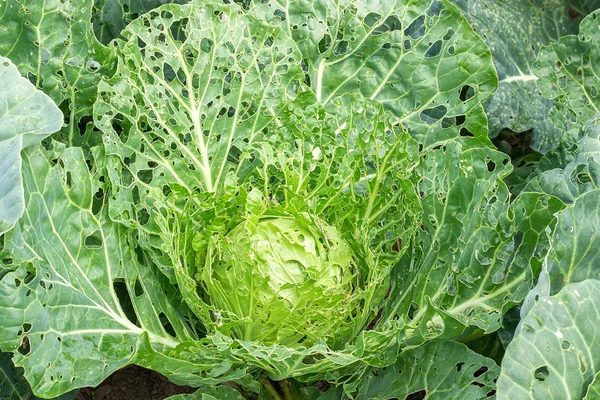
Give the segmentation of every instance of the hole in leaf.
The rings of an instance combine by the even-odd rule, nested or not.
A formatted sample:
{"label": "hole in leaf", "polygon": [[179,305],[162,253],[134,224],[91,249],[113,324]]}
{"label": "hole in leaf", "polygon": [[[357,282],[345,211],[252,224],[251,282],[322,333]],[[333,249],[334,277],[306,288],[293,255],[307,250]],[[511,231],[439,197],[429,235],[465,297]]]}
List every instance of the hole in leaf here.
{"label": "hole in leaf", "polygon": [[137,176],[139,180],[146,184],[150,184],[152,182],[153,178],[153,170],[151,169],[143,169],[145,170],[140,170],[137,172]]}
{"label": "hole in leaf", "polygon": [[164,62],[163,67],[163,73],[164,79],[167,83],[171,83],[175,78],[176,74],[173,68],[170,64]]}
{"label": "hole in leaf", "polygon": [[115,293],[123,311],[130,322],[131,322],[137,326],[140,327],[138,320],[128,289],[127,285],[122,278],[113,280],[113,289]]}
{"label": "hole in leaf", "polygon": [[31,350],[29,340],[27,336],[24,336],[21,344],[18,349],[19,353],[25,356],[29,354]]}
{"label": "hole in leaf", "polygon": [[279,9],[278,9],[274,11],[273,15],[279,17],[282,21],[286,21],[286,14],[283,10]]}
{"label": "hole in leaf", "polygon": [[414,392],[406,396],[405,400],[421,400],[425,399],[427,395],[427,391],[423,389],[416,392]]}
{"label": "hole in leaf", "polygon": [[372,28],[376,23],[378,23],[381,18],[381,15],[376,13],[371,12],[364,18],[364,22],[365,24],[368,28]]}
{"label": "hole in leaf", "polygon": [[134,283],[134,293],[136,297],[139,297],[143,295],[144,294],[144,290],[137,277]]}
{"label": "hole in leaf", "polygon": [[467,128],[461,128],[460,133],[459,131],[460,136],[465,137],[474,137],[474,133],[473,135]]}
{"label": "hole in leaf", "polygon": [[476,379],[477,378],[482,375],[489,370],[487,366],[483,366],[473,373],[473,375]]}
{"label": "hole in leaf", "polygon": [[174,338],[176,337],[176,333],[172,325],[166,315],[162,312],[159,314],[159,318],[165,330],[168,334]]}
{"label": "hole in leaf", "polygon": [[447,113],[447,109],[443,104],[434,108],[423,110],[420,114],[420,119],[429,125],[431,125],[435,123],[444,117]]}
{"label": "hole in leaf", "polygon": [[338,42],[336,46],[335,45],[334,53],[338,55],[342,55],[348,52],[348,41],[343,40],[343,41]]}
{"label": "hole in leaf", "polygon": [[405,29],[404,34],[411,37],[413,39],[418,39],[424,36],[425,32],[425,26],[424,22],[426,17],[422,15],[416,19]]}
{"label": "hole in leaf", "polygon": [[148,223],[150,216],[147,210],[145,209],[141,209],[138,213],[138,219],[141,225],[145,225]]}
{"label": "hole in leaf", "polygon": [[100,212],[103,206],[103,202],[104,192],[102,188],[99,188],[97,192],[95,194],[92,199],[92,211],[94,215],[98,215]]}
{"label": "hole in leaf", "polygon": [[546,380],[549,376],[549,371],[546,365],[541,367],[537,368],[534,373],[534,376],[536,380],[542,382]]}
{"label": "hole in leaf", "polygon": [[204,53],[209,53],[211,52],[214,45],[214,41],[212,39],[208,38],[203,38],[201,41],[200,46],[200,50]]}
{"label": "hole in leaf", "polygon": [[395,15],[390,15],[384,22],[384,23],[374,29],[372,33],[373,36],[376,36],[384,34],[388,32],[396,31],[401,29],[401,23]]}
{"label": "hole in leaf", "polygon": [[34,271],[28,271],[24,279],[24,283],[27,285],[31,283],[35,278],[36,276],[36,272]]}
{"label": "hole in leaf", "polygon": [[474,96],[474,90],[471,86],[467,85],[465,85],[460,89],[459,94],[459,99],[462,101],[466,101],[470,99]]}
{"label": "hole in leaf", "polygon": [[89,249],[98,249],[102,248],[103,244],[103,242],[101,234],[99,230],[97,230],[85,238],[84,243],[85,247]]}
{"label": "hole in leaf", "polygon": [[435,57],[439,55],[441,51],[443,42],[441,41],[443,40],[438,40],[432,44],[426,52],[424,56],[426,57],[424,58],[430,58]]}
{"label": "hole in leaf", "polygon": [[427,11],[427,15],[431,17],[438,17],[444,8],[443,4],[438,0],[435,0],[431,5]]}

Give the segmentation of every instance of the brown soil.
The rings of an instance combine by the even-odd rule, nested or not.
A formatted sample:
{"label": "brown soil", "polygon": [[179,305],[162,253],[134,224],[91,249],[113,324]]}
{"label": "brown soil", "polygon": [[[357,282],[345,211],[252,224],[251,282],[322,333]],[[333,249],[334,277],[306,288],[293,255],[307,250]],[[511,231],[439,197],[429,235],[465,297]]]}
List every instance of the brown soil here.
{"label": "brown soil", "polygon": [[163,400],[173,395],[187,393],[192,393],[196,390],[194,388],[178,386],[172,383],[165,377],[153,371],[136,366],[129,366],[114,373],[96,388],[83,388],[74,400]]}

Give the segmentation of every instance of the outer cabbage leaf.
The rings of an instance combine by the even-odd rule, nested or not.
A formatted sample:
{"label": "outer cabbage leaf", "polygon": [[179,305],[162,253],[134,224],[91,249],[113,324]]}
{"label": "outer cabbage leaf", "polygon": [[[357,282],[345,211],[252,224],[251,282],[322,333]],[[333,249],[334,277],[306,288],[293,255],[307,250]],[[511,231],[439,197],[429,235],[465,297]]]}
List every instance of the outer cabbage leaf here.
{"label": "outer cabbage leaf", "polygon": [[200,389],[192,394],[181,394],[169,397],[164,400],[244,400],[244,398],[239,391],[227,386],[217,386],[215,387],[209,387]]}
{"label": "outer cabbage leaf", "polygon": [[593,119],[586,122],[580,131],[580,138],[575,145],[567,149],[561,148],[541,160],[537,168],[533,173],[524,190],[529,191],[535,191],[548,193],[557,197],[567,204],[573,204],[579,196],[591,190],[600,188],[600,119],[597,114]]}
{"label": "outer cabbage leaf", "polygon": [[489,46],[498,72],[499,82],[498,90],[485,106],[489,121],[490,136],[495,138],[502,129],[507,128],[515,132],[523,132],[533,128],[532,148],[543,153],[557,146],[559,142],[560,133],[547,118],[552,102],[541,95],[536,85],[537,77],[531,69],[541,47],[558,40],[564,35],[577,32],[577,24],[570,19],[565,0],[537,0],[530,2],[524,2],[520,0],[505,1],[491,0],[484,1],[466,0],[452,0],[462,11],[473,27]]}
{"label": "outer cabbage leaf", "polygon": [[497,386],[497,399],[518,399],[522,398],[547,399],[583,398],[598,371],[600,343],[597,339],[599,326],[596,322],[599,314],[600,282],[594,279],[590,279],[583,282],[567,285],[559,293],[544,300],[533,307],[528,315],[522,320],[520,332],[508,346]]}
{"label": "outer cabbage leaf", "polygon": [[[301,57],[294,43],[279,29],[267,26],[241,13],[235,4],[221,5],[201,2],[185,5],[166,5],[139,18],[130,24],[123,33],[125,41],[119,40],[120,57],[116,75],[100,84],[99,98],[95,106],[95,123],[102,130],[107,153],[118,155],[124,165],[108,173],[114,184],[111,218],[141,231],[141,243],[145,247],[160,243],[160,230],[153,219],[157,215],[146,211],[155,207],[153,203],[170,192],[190,195],[197,190],[215,191],[222,187],[228,172],[252,164],[246,147],[256,140],[262,140],[268,127],[281,124],[278,114],[285,103],[293,99],[304,78],[300,63]],[[169,265],[168,254],[155,254],[160,265]]]}
{"label": "outer cabbage leaf", "polygon": [[600,190],[596,189],[582,195],[574,203],[558,214],[558,221],[553,233],[551,241],[551,249],[544,261],[543,268],[536,287],[530,293],[522,312],[524,316],[535,303],[556,294],[565,286],[570,283],[582,282],[588,279],[598,279],[600,271],[599,265],[600,255],[597,250],[600,245],[600,239],[597,234],[600,230]]}
{"label": "outer cabbage leaf", "polygon": [[592,382],[588,387],[587,392],[583,400],[593,400],[599,398],[600,398],[600,372],[597,372]]}
{"label": "outer cabbage leaf", "polygon": [[[203,363],[192,366],[182,356],[171,360],[156,351],[170,352],[178,344],[198,337],[189,311],[178,302],[176,289],[172,288],[135,246],[131,231],[110,221],[102,198],[107,189],[104,183],[103,156],[101,152],[95,153],[94,170],[91,174],[80,147],[62,150],[55,141],[55,150],[48,152],[33,147],[24,151],[25,213],[15,228],[6,234],[3,261],[3,273],[0,282],[0,348],[12,352],[15,366],[25,368],[25,376],[37,396],[52,397],[83,386],[95,386],[112,372],[130,363],[134,363],[159,370],[167,365],[170,374],[189,384],[219,381],[215,373],[209,377],[205,372],[214,368],[210,354],[205,354]],[[244,372],[237,373],[234,367],[224,380],[244,377]]]}
{"label": "outer cabbage leaf", "polygon": [[557,198],[539,193],[523,194],[510,204],[508,189],[502,180],[511,170],[506,155],[490,149],[469,146],[451,142],[439,149],[425,152],[418,172],[422,179],[418,186],[424,216],[418,238],[399,265],[394,277],[390,300],[384,309],[384,319],[400,318],[408,323],[402,338],[409,345],[418,345],[433,338],[455,339],[466,333],[468,326],[475,326],[487,332],[499,329],[502,316],[507,309],[523,300],[541,267],[544,251],[549,244],[544,232],[548,226],[552,227],[555,221],[553,214],[564,206]]}
{"label": "outer cabbage leaf", "polygon": [[[0,392],[5,400],[39,400],[39,398],[33,395],[30,387],[26,380],[24,379],[22,370],[15,367],[12,362],[10,353],[0,353]],[[78,392],[77,390],[61,396],[53,400],[73,400],[76,396]]]}
{"label": "outer cabbage leaf", "polygon": [[559,164],[556,168],[546,160],[542,159],[536,173],[523,190],[534,192],[544,192],[556,197],[569,206],[558,215],[558,223],[551,239],[551,250],[545,259],[537,285],[528,295],[522,310],[522,316],[526,315],[537,300],[545,298],[556,293],[568,283],[578,282],[590,278],[596,278],[595,266],[592,260],[595,256],[594,248],[595,235],[594,230],[600,219],[596,207],[596,203],[600,190],[600,121],[596,116],[582,127],[580,134],[581,138],[574,147],[560,151],[567,156],[559,163],[555,157],[553,164]]}
{"label": "outer cabbage leaf", "polygon": [[111,66],[111,50],[102,46],[95,38],[89,23],[92,9],[92,0],[50,0],[41,2],[34,0],[0,1],[0,55],[11,58],[22,75],[28,78],[40,89],[50,96],[55,103],[60,105],[65,115],[66,124],[62,131],[65,141],[71,144],[79,144],[89,140],[88,136],[83,139],[78,125],[81,123],[83,131],[92,113],[92,108],[101,74],[110,72]]}
{"label": "outer cabbage leaf", "polygon": [[600,3],[596,0],[568,0],[569,7],[573,8],[575,11],[581,15],[586,15],[591,12],[599,8],[600,8]]}
{"label": "outer cabbage leaf", "polygon": [[472,351],[463,344],[449,341],[429,342],[417,348],[403,351],[393,365],[383,370],[372,370],[363,380],[360,391],[355,398],[359,400],[382,400],[394,398],[403,399],[421,395],[425,398],[440,399],[485,399],[490,392],[495,389],[495,380],[500,373],[500,369],[493,360],[480,355]]}
{"label": "outer cabbage leaf", "polygon": [[107,44],[113,39],[121,37],[121,32],[128,24],[139,16],[164,4],[169,3],[175,3],[184,4],[190,0],[95,0],[92,17],[92,21],[95,35],[101,43]]}
{"label": "outer cabbage leaf", "polygon": [[600,34],[597,20],[600,13],[594,12],[586,17],[581,23],[578,36],[573,35],[565,36],[558,42],[543,48],[534,66],[533,72],[540,78],[537,82],[543,96],[555,102],[549,116],[551,121],[563,134],[563,140],[570,144],[577,138],[580,128],[596,114],[600,111],[600,73],[598,69],[600,54]]}
{"label": "outer cabbage leaf", "polygon": [[408,128],[410,134],[427,147],[461,135],[475,135],[487,144],[487,120],[481,104],[497,89],[497,78],[489,49],[475,33],[456,7],[446,1],[409,2],[394,0],[377,1],[321,0],[313,2],[269,0],[253,2],[250,7],[252,13],[274,25],[281,26],[297,43],[307,64],[310,84],[318,99],[330,109],[332,100],[347,93],[359,92],[366,98],[380,102]]}
{"label": "outer cabbage leaf", "polygon": [[40,141],[49,135],[59,130],[62,125],[62,114],[56,105],[45,95],[24,78],[20,76],[18,71],[11,61],[0,56],[0,235],[10,229],[23,214],[24,206],[24,197],[21,170],[21,150]]}

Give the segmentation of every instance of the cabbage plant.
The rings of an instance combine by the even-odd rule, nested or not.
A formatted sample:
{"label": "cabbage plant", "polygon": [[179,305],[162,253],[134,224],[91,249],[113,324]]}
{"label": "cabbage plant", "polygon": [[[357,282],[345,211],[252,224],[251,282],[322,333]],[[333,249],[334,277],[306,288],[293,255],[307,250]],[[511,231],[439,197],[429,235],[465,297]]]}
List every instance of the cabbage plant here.
{"label": "cabbage plant", "polygon": [[[0,347],[2,354],[0,396],[72,397],[80,387],[96,386],[114,372],[133,363],[165,375],[175,383],[199,388],[195,394],[171,399],[251,399],[534,398],[540,393],[559,393],[560,382],[570,382],[563,396],[592,398],[597,390],[593,325],[585,320],[597,309],[594,232],[597,221],[597,97],[600,86],[594,65],[598,52],[597,16],[590,1],[418,1],[192,1],[63,0],[59,2],[25,0],[0,3]],[[534,129],[533,149],[522,158],[511,150],[520,131]],[[508,29],[505,22],[517,19],[530,25]],[[521,358],[532,347],[542,350]]]}

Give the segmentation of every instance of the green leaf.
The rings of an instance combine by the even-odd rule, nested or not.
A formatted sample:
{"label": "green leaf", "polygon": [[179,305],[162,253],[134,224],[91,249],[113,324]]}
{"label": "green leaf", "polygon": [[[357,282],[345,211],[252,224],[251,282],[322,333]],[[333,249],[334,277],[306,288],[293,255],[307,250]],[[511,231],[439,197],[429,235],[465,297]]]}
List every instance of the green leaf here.
{"label": "green leaf", "polygon": [[598,234],[600,230],[600,190],[594,190],[579,197],[574,204],[558,214],[558,221],[551,240],[552,248],[547,257],[545,268],[550,278],[550,295],[554,295],[566,285],[570,283],[579,282],[589,279],[597,279],[600,271],[597,266],[600,265],[600,254],[597,250],[600,246],[600,238]]}
{"label": "green leaf", "polygon": [[550,120],[563,134],[567,141],[577,137],[580,128],[600,110],[600,74],[596,68],[598,57],[600,57],[600,32],[597,28],[599,12],[594,12],[586,17],[581,23],[578,36],[572,35],[563,37],[558,42],[542,48],[533,68],[534,73],[540,78],[537,82],[543,96],[554,101],[554,105],[549,115]]}
{"label": "green leaf", "polygon": [[567,3],[571,7],[581,15],[585,15],[599,8],[600,8],[600,5],[597,0],[568,0]]}
{"label": "green leaf", "polygon": [[557,294],[546,299],[535,305],[521,323],[520,330],[515,338],[508,346],[497,386],[497,398],[501,400],[527,398],[533,399],[566,398],[580,399],[586,395],[587,389],[597,373],[600,353],[600,343],[597,339],[599,326],[595,321],[600,305],[600,282],[592,278],[583,282],[567,285]]}
{"label": "green leaf", "polygon": [[564,0],[536,0],[529,2],[518,0],[505,1],[493,0],[451,0],[460,8],[475,30],[484,40],[490,48],[498,74],[499,82],[498,90],[485,106],[489,121],[490,137],[496,137],[501,130],[506,128],[516,132],[523,132],[533,128],[532,148],[543,153],[557,146],[561,134],[547,118],[552,102],[541,95],[536,85],[537,78],[532,69],[532,63],[536,58],[540,48],[560,39],[560,36],[577,32],[577,24],[571,20]]}
{"label": "green leaf", "polygon": [[66,123],[62,131],[63,139],[71,145],[97,140],[94,135],[81,137],[78,125],[89,122],[100,76],[112,70],[112,50],[104,47],[94,37],[90,23],[92,7],[92,0],[50,0],[41,2],[36,0],[0,1],[0,55],[10,58],[15,64],[23,76],[31,80],[36,87],[44,91],[64,111]]}
{"label": "green leaf", "polygon": [[591,190],[600,188],[600,118],[596,115],[584,124],[580,131],[580,138],[575,145],[568,148],[562,146],[542,159],[523,190],[544,192],[557,197],[567,204],[573,204],[578,197]]}
{"label": "green leaf", "polygon": [[[140,231],[140,243],[145,248],[162,246],[161,230],[156,219],[161,213],[146,211],[157,207],[169,192],[181,197],[202,190],[213,192],[222,188],[229,172],[242,174],[241,169],[256,167],[248,148],[256,141],[264,141],[270,127],[283,125],[280,118],[286,104],[296,97],[304,78],[300,55],[294,43],[280,29],[268,26],[242,13],[237,5],[194,4],[166,5],[139,18],[130,24],[123,33],[125,40],[119,40],[120,56],[115,77],[101,81],[98,101],[95,106],[95,123],[102,131],[107,154],[116,154],[124,163],[109,170],[114,200],[110,204],[111,218]],[[168,253],[154,251],[154,259],[169,276],[173,277]],[[182,204],[165,206],[166,210],[182,209]]]}
{"label": "green leaf", "polygon": [[590,279],[598,279],[600,271],[598,267],[600,259],[600,254],[597,250],[600,245],[600,238],[598,234],[600,230],[600,190],[595,189],[577,198],[574,204],[570,205],[556,216],[558,220],[551,239],[551,248],[545,260],[537,285],[529,294],[523,309],[522,315],[526,314],[536,302],[541,301],[559,292],[562,288],[571,283],[581,282]]}
{"label": "green leaf", "polygon": [[25,79],[20,76],[16,68],[9,59],[0,56],[0,235],[12,228],[24,211],[24,199],[21,169],[21,150],[40,141],[49,135],[59,130],[62,124],[62,115],[60,111],[52,101]]}
{"label": "green leaf", "polygon": [[160,6],[167,3],[173,3],[184,4],[190,0],[146,0],[142,1],[134,0],[96,0],[94,3],[92,18],[94,32],[99,41],[104,44],[108,44],[111,40],[121,37],[121,32],[128,24],[139,16]]}
{"label": "green leaf", "polygon": [[[197,336],[189,322],[190,317],[185,308],[177,305],[176,295],[139,251],[135,247],[132,233],[125,228],[110,221],[102,199],[106,190],[101,181],[104,160],[101,152],[96,153],[94,159],[94,175],[90,174],[81,148],[61,149],[57,142],[53,142],[55,149],[49,153],[33,146],[24,151],[25,213],[15,228],[5,235],[5,250],[13,261],[12,265],[5,266],[0,286],[0,345],[3,351],[14,352],[14,364],[25,369],[25,375],[36,395],[47,397],[57,396],[74,388],[97,385],[112,372],[134,361],[142,365],[151,365],[156,356],[155,352],[175,347],[178,343]],[[153,341],[150,347],[141,346],[147,340]],[[178,373],[177,364],[173,364],[173,374]]]}
{"label": "green leaf", "polygon": [[[278,123],[277,116],[282,105],[294,98],[303,77],[298,53],[294,44],[279,30],[239,13],[236,5],[207,5],[167,5],[136,20],[124,32],[127,41],[120,41],[120,54],[118,72],[112,80],[103,81],[100,86],[100,96],[95,108],[96,124],[103,130],[107,152],[118,155],[126,163],[136,191],[143,195],[149,186],[191,193],[198,187],[211,192],[222,186],[228,172],[234,169],[246,146],[261,137],[266,126]],[[122,219],[121,213],[135,214],[135,210],[114,210],[113,218]],[[131,201],[132,192],[119,194]]]}
{"label": "green leaf", "polygon": [[12,362],[10,353],[0,353],[0,392],[2,395],[3,399],[10,400],[37,400],[38,398],[33,396],[30,388],[23,376],[22,370],[15,367]]}
{"label": "green leaf", "polygon": [[216,386],[214,387],[210,387],[202,388],[192,394],[182,394],[169,397],[164,400],[244,400],[244,398],[239,391],[227,386]]}
{"label": "green leaf", "polygon": [[[0,392],[3,400],[37,400],[41,399],[33,395],[30,387],[23,375],[22,369],[17,368],[16,369],[11,360],[12,356],[8,353],[0,353]],[[73,400],[77,395],[79,391],[75,389],[75,391],[70,392],[56,398],[53,400]]]}
{"label": "green leaf", "polygon": [[416,345],[433,338],[457,339],[466,333],[467,327],[476,326],[488,333],[499,329],[503,313],[524,298],[532,284],[534,276],[539,272],[548,242],[543,230],[555,222],[553,214],[563,207],[562,202],[551,196],[538,193],[524,193],[510,204],[508,189],[502,180],[510,171],[510,165],[505,155],[490,149],[469,146],[452,142],[439,149],[425,152],[419,171],[422,179],[418,186],[424,216],[417,240],[409,252],[401,261],[393,278],[392,293],[384,311],[387,319],[398,317],[407,322],[403,340],[410,345]]}
{"label": "green leaf", "polygon": [[360,400],[383,400],[395,398],[402,399],[420,395],[424,398],[439,399],[484,399],[488,397],[488,393],[495,389],[495,380],[500,373],[500,369],[493,360],[480,355],[470,350],[463,344],[447,341],[440,342],[429,342],[417,348],[403,351],[395,363],[384,370],[371,370],[363,380],[361,390],[355,399]]}
{"label": "green leaf", "polygon": [[281,26],[297,43],[307,64],[311,87],[320,101],[331,109],[335,109],[330,103],[337,97],[349,93],[359,93],[365,97],[380,102],[397,117],[398,121],[406,126],[410,134],[426,147],[463,135],[474,135],[487,144],[487,120],[481,104],[497,89],[497,78],[489,49],[476,34],[455,6],[446,1],[407,2],[390,0],[377,2],[320,0],[315,2],[270,0],[263,2],[255,1],[250,7],[253,14],[273,25]]}
{"label": "green leaf", "polygon": [[600,398],[600,372],[598,372],[594,377],[593,381],[592,382],[588,387],[587,392],[583,400],[593,400],[599,398]]}

